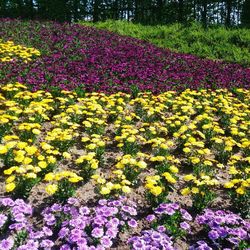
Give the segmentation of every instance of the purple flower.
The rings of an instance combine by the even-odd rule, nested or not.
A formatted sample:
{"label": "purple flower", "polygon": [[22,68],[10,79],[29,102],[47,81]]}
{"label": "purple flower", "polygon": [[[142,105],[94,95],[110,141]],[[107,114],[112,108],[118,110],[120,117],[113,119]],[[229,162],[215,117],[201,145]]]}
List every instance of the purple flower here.
{"label": "purple flower", "polygon": [[109,237],[105,236],[103,236],[100,241],[103,247],[106,248],[110,248],[112,245],[113,244]]}
{"label": "purple flower", "polygon": [[8,198],[3,198],[1,199],[0,200],[0,201],[2,205],[8,207],[6,206],[12,207],[16,204],[15,203],[12,199]]}
{"label": "purple flower", "polygon": [[103,228],[97,227],[93,229],[91,233],[91,235],[95,238],[101,238],[104,234]]}
{"label": "purple flower", "polygon": [[132,219],[128,221],[128,225],[133,228],[137,227],[138,225],[137,221],[134,219]]}
{"label": "purple flower", "polygon": [[46,249],[49,249],[53,247],[54,245],[54,244],[51,240],[45,239],[47,240],[42,240],[41,245],[40,243],[40,247],[42,247]]}
{"label": "purple flower", "polygon": [[24,222],[26,218],[25,218],[24,214],[20,213],[16,214],[14,214],[14,219],[18,222]]}
{"label": "purple flower", "polygon": [[158,232],[162,233],[166,231],[166,230],[165,226],[158,226],[157,229]]}
{"label": "purple flower", "polygon": [[46,236],[52,236],[53,234],[52,230],[49,228],[45,226],[42,228],[42,230]]}
{"label": "purple flower", "polygon": [[217,231],[213,230],[211,230],[208,234],[208,235],[211,240],[215,240],[219,238],[220,237]]}
{"label": "purple flower", "polygon": [[87,207],[80,207],[79,209],[79,213],[82,215],[88,215],[90,213],[90,209]]}
{"label": "purple flower", "polygon": [[140,250],[144,249],[145,246],[144,245],[142,241],[138,241],[134,243],[133,244],[133,249],[136,250]]}
{"label": "purple flower", "polygon": [[55,216],[52,214],[45,214],[44,217],[45,222],[46,220],[47,225],[51,225],[50,226],[55,224],[56,220]]}
{"label": "purple flower", "polygon": [[234,245],[238,246],[239,242],[240,244],[240,239],[235,237],[230,237],[232,238],[228,238],[228,241],[232,243]]}
{"label": "purple flower", "polygon": [[13,249],[11,248],[14,246],[14,242],[13,238],[9,237],[8,239],[5,239],[0,242],[0,249],[7,250]]}
{"label": "purple flower", "polygon": [[78,199],[74,198],[69,198],[67,202],[69,203],[67,204],[74,205],[75,205],[75,206],[79,204],[79,203]]}
{"label": "purple flower", "polygon": [[58,234],[59,238],[61,238],[61,239],[65,237],[69,234],[69,229],[64,227],[62,228],[61,228]]}
{"label": "purple flower", "polygon": [[69,244],[65,244],[61,246],[60,249],[61,250],[71,250],[71,248]]}
{"label": "purple flower", "polygon": [[107,204],[107,200],[106,199],[102,199],[98,201],[98,204],[102,206],[106,205]]}
{"label": "purple flower", "polygon": [[148,222],[151,222],[156,219],[156,216],[152,214],[151,214],[147,216],[146,219]]}
{"label": "purple flower", "polygon": [[181,228],[187,231],[190,230],[190,225],[186,222],[181,222],[180,225]]}
{"label": "purple flower", "polygon": [[0,228],[4,225],[7,220],[8,217],[6,215],[2,214],[0,214]]}

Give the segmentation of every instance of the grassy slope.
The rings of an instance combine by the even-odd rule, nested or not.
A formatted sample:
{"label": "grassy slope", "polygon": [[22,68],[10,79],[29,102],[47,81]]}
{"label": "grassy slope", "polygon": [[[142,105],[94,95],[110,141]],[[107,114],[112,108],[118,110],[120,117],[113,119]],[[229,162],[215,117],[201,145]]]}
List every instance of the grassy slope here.
{"label": "grassy slope", "polygon": [[207,30],[204,30],[201,25],[195,23],[188,27],[185,27],[179,24],[160,26],[144,26],[139,24],[135,24],[124,21],[115,21],[111,20],[109,21],[96,23],[82,22],[82,24],[91,26],[116,32],[122,35],[130,36],[148,41],[158,46],[168,48],[175,51],[193,54],[212,59],[220,59],[231,62],[236,62],[245,65],[250,65],[250,29],[228,29],[221,27],[212,27]]}

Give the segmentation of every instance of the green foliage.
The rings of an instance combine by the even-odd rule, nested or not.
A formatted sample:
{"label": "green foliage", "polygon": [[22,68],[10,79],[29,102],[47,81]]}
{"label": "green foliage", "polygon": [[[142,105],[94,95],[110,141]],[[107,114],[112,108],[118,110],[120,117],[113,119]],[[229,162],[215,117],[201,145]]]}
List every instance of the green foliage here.
{"label": "green foliage", "polygon": [[204,29],[201,24],[193,23],[189,26],[185,26],[177,23],[177,24],[159,26],[144,26],[140,24],[134,24],[130,22],[122,21],[115,21],[109,21],[94,23],[86,22],[82,22],[83,25],[93,26],[102,29],[107,29],[114,32],[144,40],[152,43],[160,47],[168,48],[174,51],[178,52],[194,54],[206,58],[217,60],[223,60],[231,62],[236,62],[245,65],[250,65],[250,30],[241,28],[230,28],[232,29],[216,26],[212,26],[208,29]]}

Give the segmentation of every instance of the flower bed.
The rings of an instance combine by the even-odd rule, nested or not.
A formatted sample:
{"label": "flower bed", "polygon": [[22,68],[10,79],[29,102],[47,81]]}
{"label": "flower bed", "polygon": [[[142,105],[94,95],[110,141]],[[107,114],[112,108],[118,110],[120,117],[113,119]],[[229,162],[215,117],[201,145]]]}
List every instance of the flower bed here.
{"label": "flower bed", "polygon": [[87,92],[94,91],[109,93],[114,93],[118,91],[132,92],[148,90],[157,93],[172,90],[183,90],[187,88],[198,89],[202,87],[207,88],[216,88],[249,87],[250,77],[250,69],[238,65],[203,59],[191,55],[175,53],[136,39],[122,36],[106,31],[102,31],[80,25],[60,24],[52,22],[43,23],[39,22],[23,22],[15,20],[2,19],[0,23],[0,37],[6,42],[10,40],[18,44],[28,44],[42,52],[41,57],[34,61],[27,63],[18,61],[0,63],[0,83],[5,83],[11,81],[17,81],[27,84],[34,89],[47,89],[53,86],[69,90],[79,87]]}

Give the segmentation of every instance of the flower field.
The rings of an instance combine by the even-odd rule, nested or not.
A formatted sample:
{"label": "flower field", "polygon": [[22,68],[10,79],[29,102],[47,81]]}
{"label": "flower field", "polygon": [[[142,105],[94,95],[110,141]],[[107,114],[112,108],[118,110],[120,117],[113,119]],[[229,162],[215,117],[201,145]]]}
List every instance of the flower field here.
{"label": "flower field", "polygon": [[101,91],[107,93],[111,93],[119,91],[134,91],[135,87],[144,92],[148,90],[154,93],[160,93],[164,91],[175,90],[207,88],[249,87],[250,77],[250,69],[238,65],[203,59],[187,54],[174,53],[168,50],[159,48],[149,43],[132,38],[120,36],[107,31],[102,31],[80,25],[60,24],[51,22],[43,23],[30,21],[25,22],[2,19],[0,23],[0,37],[5,41],[11,40],[18,44],[28,45],[37,49],[41,52],[41,56],[34,61],[29,62],[17,60],[0,64],[0,83],[5,83],[10,81],[16,81],[27,84],[34,90],[60,87],[66,90],[71,90],[79,86],[87,91]]}
{"label": "flower field", "polygon": [[78,25],[16,21],[4,19],[0,24],[0,110],[0,249],[8,250],[41,249],[79,250],[84,249],[133,249],[138,250],[177,249],[249,249],[250,231],[250,106],[250,69],[238,65],[199,59],[194,56],[174,53],[135,39],[119,36],[112,33]]}

